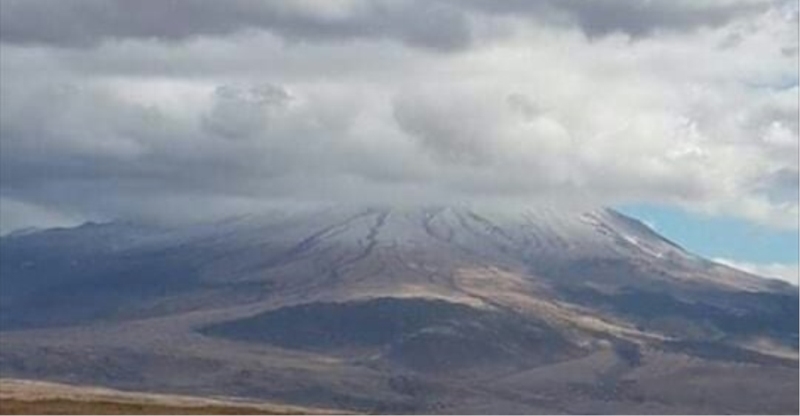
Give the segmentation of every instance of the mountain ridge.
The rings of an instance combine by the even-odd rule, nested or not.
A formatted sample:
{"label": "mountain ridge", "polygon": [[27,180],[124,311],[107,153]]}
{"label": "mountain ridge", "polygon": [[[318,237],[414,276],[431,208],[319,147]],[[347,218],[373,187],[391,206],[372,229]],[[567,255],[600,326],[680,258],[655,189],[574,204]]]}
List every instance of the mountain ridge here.
{"label": "mountain ridge", "polygon": [[[19,377],[75,377],[80,381],[136,388],[159,386],[191,393],[210,391],[354,410],[409,411],[480,411],[481,407],[463,397],[464,388],[510,412],[579,412],[610,402],[616,410],[653,412],[654,403],[671,402],[655,411],[673,411],[683,404],[665,399],[665,392],[644,369],[674,361],[684,371],[708,371],[714,381],[725,380],[744,367],[792,386],[797,376],[797,289],[785,283],[757,277],[695,256],[637,221],[607,208],[585,212],[544,208],[492,211],[461,207],[387,208],[332,207],[322,210],[274,211],[200,224],[176,226],[145,226],[130,222],[99,224],[0,238],[0,319],[0,370]],[[588,372],[576,366],[573,377],[532,396],[518,392],[521,387],[539,386],[551,369],[585,360],[597,369]],[[742,409],[759,410],[745,402],[755,396],[731,398],[736,388],[723,383],[718,393]],[[795,409],[798,402],[782,399],[769,408]],[[490,379],[504,380],[505,388],[483,386]],[[702,402],[691,402],[690,410],[703,410]],[[581,398],[572,403],[565,398],[573,393]]]}

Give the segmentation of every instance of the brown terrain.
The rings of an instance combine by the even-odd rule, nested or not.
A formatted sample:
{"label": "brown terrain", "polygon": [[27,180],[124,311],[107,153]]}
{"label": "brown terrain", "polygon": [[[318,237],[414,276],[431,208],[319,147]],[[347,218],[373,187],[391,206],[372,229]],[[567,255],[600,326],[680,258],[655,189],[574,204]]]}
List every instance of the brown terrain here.
{"label": "brown terrain", "polygon": [[361,208],[269,213],[177,228],[128,223],[88,224],[74,228],[19,233],[0,238],[0,375],[7,377],[206,397],[229,397],[365,413],[568,414],[572,413],[651,414],[798,414],[798,292],[795,286],[741,272],[691,254],[637,221],[608,209],[574,213],[548,207],[509,212],[435,206],[431,208]]}
{"label": "brown terrain", "polygon": [[0,414],[266,414],[271,415],[340,414],[334,410],[251,402],[229,399],[214,399],[189,396],[128,392],[112,389],[27,380],[0,379]]}

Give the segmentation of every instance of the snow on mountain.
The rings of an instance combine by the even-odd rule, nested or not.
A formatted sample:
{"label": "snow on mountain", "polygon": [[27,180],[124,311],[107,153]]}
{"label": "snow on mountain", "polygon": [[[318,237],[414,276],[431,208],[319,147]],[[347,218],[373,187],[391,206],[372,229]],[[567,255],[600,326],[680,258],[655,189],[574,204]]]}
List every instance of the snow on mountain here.
{"label": "snow on mountain", "polygon": [[[576,370],[550,394],[545,410],[560,412],[574,403],[585,403],[572,411],[584,412],[603,400],[627,400],[624,395],[604,396],[628,377],[645,386],[666,362],[693,372],[713,361],[720,381],[732,377],[739,365],[748,365],[768,379],[797,380],[797,290],[791,285],[742,272],[691,254],[638,221],[606,208],[586,212],[546,206],[516,210],[442,206],[438,207],[331,207],[240,215],[217,221],[171,226],[119,222],[7,235],[0,240],[0,327],[4,347],[0,354],[0,370],[16,376],[71,377],[94,383],[110,370],[136,388],[161,385],[242,395],[301,398],[310,404],[364,409],[374,405],[431,411],[438,400],[455,409],[478,409],[465,401],[462,389],[469,389],[492,403],[515,403],[513,408],[533,411],[531,398],[516,402],[511,393],[554,379],[558,366],[584,363],[597,370]],[[721,387],[716,396],[739,399],[740,389]],[[69,359],[67,364],[52,356],[54,342]],[[664,404],[668,393],[654,386],[655,401]],[[742,410],[759,398],[751,397],[736,404]],[[200,377],[198,368],[206,368],[214,374]],[[623,409],[644,409],[628,403]],[[572,391],[577,384],[588,390]]]}

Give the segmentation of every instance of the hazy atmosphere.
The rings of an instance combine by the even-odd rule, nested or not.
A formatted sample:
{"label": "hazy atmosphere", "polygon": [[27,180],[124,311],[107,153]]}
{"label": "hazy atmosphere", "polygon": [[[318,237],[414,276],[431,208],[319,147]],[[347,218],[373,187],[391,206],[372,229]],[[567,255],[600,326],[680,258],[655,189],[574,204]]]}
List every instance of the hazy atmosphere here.
{"label": "hazy atmosphere", "polygon": [[0,0],[0,413],[90,413],[619,414],[798,414],[800,200],[799,5],[791,0]]}
{"label": "hazy atmosphere", "polygon": [[730,215],[778,227],[796,229],[798,212],[797,11],[795,2],[752,0],[698,1],[409,1],[191,1],[2,1],[2,191],[4,230],[37,222],[133,216],[165,216],[191,208],[191,214],[217,213],[277,202],[496,200],[527,202],[542,199],[605,205],[638,202],[674,204],[694,211]]}
{"label": "hazy atmosphere", "polygon": [[717,217],[755,231],[767,245],[790,239],[779,258],[750,256],[744,250],[722,249],[716,258],[784,269],[779,275],[796,282],[798,207],[798,9],[795,1],[743,0],[584,1],[574,0],[495,1],[189,1],[1,1],[0,28],[0,140],[1,231],[127,218],[167,221],[223,216],[286,204],[346,203],[394,204],[485,203],[495,205],[554,203],[587,206],[635,206],[646,221],[651,208],[672,210],[671,218],[653,226],[682,243],[692,244],[679,217],[688,216],[700,224],[713,223]]}

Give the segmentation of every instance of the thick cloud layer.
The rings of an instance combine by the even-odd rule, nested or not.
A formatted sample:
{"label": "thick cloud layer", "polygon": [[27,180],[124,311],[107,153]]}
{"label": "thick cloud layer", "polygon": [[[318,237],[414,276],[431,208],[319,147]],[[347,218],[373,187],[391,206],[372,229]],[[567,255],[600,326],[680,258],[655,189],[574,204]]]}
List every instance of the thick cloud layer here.
{"label": "thick cloud layer", "polygon": [[0,34],[6,42],[51,44],[66,46],[90,46],[106,40],[131,38],[167,40],[185,40],[192,37],[225,35],[253,29],[267,30],[287,39],[320,41],[359,38],[386,38],[398,40],[412,45],[440,49],[464,48],[470,44],[471,33],[469,21],[496,14],[516,16],[546,24],[576,25],[588,35],[602,35],[619,31],[639,37],[661,29],[684,30],[707,26],[719,26],[743,15],[766,10],[770,2],[763,0],[521,0],[436,0],[426,1],[368,0],[284,1],[230,0],[223,2],[212,0],[149,0],[137,1],[115,0],[5,0]]}
{"label": "thick cloud layer", "polygon": [[69,0],[15,1],[4,2],[4,11],[0,34],[7,42],[49,44],[62,46],[87,47],[109,39],[155,39],[161,41],[178,41],[200,36],[217,36],[252,30],[266,30],[289,40],[332,41],[361,38],[391,38],[413,45],[439,49],[461,48],[470,42],[465,12],[443,2],[349,1],[280,1],[234,0],[221,2],[214,0],[150,0],[138,1],[116,0]]}
{"label": "thick cloud layer", "polygon": [[798,227],[797,9],[791,2],[739,1],[473,1],[287,2],[4,0],[0,9],[0,191],[3,231],[33,222],[47,224],[68,218],[144,217],[166,219],[220,215],[275,204],[333,201],[442,203],[452,201],[484,201],[502,203],[562,202],[572,204],[667,203],[705,212],[734,215],[780,227]]}

